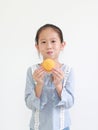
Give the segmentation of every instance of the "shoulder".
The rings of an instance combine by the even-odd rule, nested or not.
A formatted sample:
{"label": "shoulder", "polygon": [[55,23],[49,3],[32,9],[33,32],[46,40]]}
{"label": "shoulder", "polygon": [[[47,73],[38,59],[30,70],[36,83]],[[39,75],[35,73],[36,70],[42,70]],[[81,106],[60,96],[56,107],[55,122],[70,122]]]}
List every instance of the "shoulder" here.
{"label": "shoulder", "polygon": [[30,66],[27,68],[27,74],[32,74],[35,70],[39,68],[39,64],[35,64]]}
{"label": "shoulder", "polygon": [[73,67],[70,65],[64,65],[64,69],[63,67],[64,71],[63,69],[64,73],[64,82],[65,84],[67,80],[67,84],[69,81],[69,83],[74,84],[74,74]]}
{"label": "shoulder", "polygon": [[74,75],[74,68],[70,65],[67,64],[63,64],[62,69],[65,74],[66,75],[70,75],[68,76]]}
{"label": "shoulder", "polygon": [[72,66],[67,64],[63,64],[62,66],[62,70],[65,72],[66,71],[71,71],[72,70]]}

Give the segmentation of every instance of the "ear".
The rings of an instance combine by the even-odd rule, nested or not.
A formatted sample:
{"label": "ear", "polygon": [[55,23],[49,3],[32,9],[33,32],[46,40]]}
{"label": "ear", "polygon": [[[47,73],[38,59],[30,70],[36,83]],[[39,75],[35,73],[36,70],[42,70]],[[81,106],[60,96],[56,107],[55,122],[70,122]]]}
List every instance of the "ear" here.
{"label": "ear", "polygon": [[61,50],[63,50],[66,45],[66,42],[65,41],[61,43]]}
{"label": "ear", "polygon": [[39,52],[39,47],[36,43],[35,46],[38,52]]}

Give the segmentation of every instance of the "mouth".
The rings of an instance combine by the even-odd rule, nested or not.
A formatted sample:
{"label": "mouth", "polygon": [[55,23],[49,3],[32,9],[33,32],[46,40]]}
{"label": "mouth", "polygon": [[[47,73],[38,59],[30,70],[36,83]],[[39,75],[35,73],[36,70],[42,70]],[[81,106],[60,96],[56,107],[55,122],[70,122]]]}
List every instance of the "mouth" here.
{"label": "mouth", "polygon": [[47,53],[48,55],[52,55],[53,53],[53,51],[48,51]]}

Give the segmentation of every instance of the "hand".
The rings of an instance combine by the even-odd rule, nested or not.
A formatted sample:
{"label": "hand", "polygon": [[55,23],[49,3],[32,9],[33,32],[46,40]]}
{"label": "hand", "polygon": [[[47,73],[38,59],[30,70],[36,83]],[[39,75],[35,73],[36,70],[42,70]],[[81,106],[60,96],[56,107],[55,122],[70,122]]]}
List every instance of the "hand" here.
{"label": "hand", "polygon": [[45,72],[43,68],[41,67],[37,69],[36,69],[33,74],[33,78],[37,83],[38,85],[43,86],[44,82],[44,78]]}
{"label": "hand", "polygon": [[64,73],[61,69],[57,68],[54,68],[52,71],[53,77],[53,81],[55,85],[55,86],[62,85],[62,81],[64,78]]}

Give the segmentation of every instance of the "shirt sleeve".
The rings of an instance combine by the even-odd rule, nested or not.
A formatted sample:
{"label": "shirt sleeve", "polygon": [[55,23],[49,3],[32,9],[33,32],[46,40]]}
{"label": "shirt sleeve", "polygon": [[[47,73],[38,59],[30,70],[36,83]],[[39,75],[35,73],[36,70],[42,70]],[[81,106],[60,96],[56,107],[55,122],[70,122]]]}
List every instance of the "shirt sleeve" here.
{"label": "shirt sleeve", "polygon": [[26,82],[25,95],[25,99],[26,105],[30,110],[31,108],[31,110],[36,108],[39,109],[40,105],[40,100],[37,96],[36,98],[35,89],[34,91],[35,86],[34,81],[32,77],[32,70],[30,66],[27,71]]}
{"label": "shirt sleeve", "polygon": [[[64,106],[65,108],[69,108],[73,106],[74,102],[74,78],[73,69],[71,68],[67,79],[66,83],[63,88],[62,91],[61,95],[61,99],[57,105],[58,106]],[[65,76],[66,76],[66,75],[65,74]]]}

